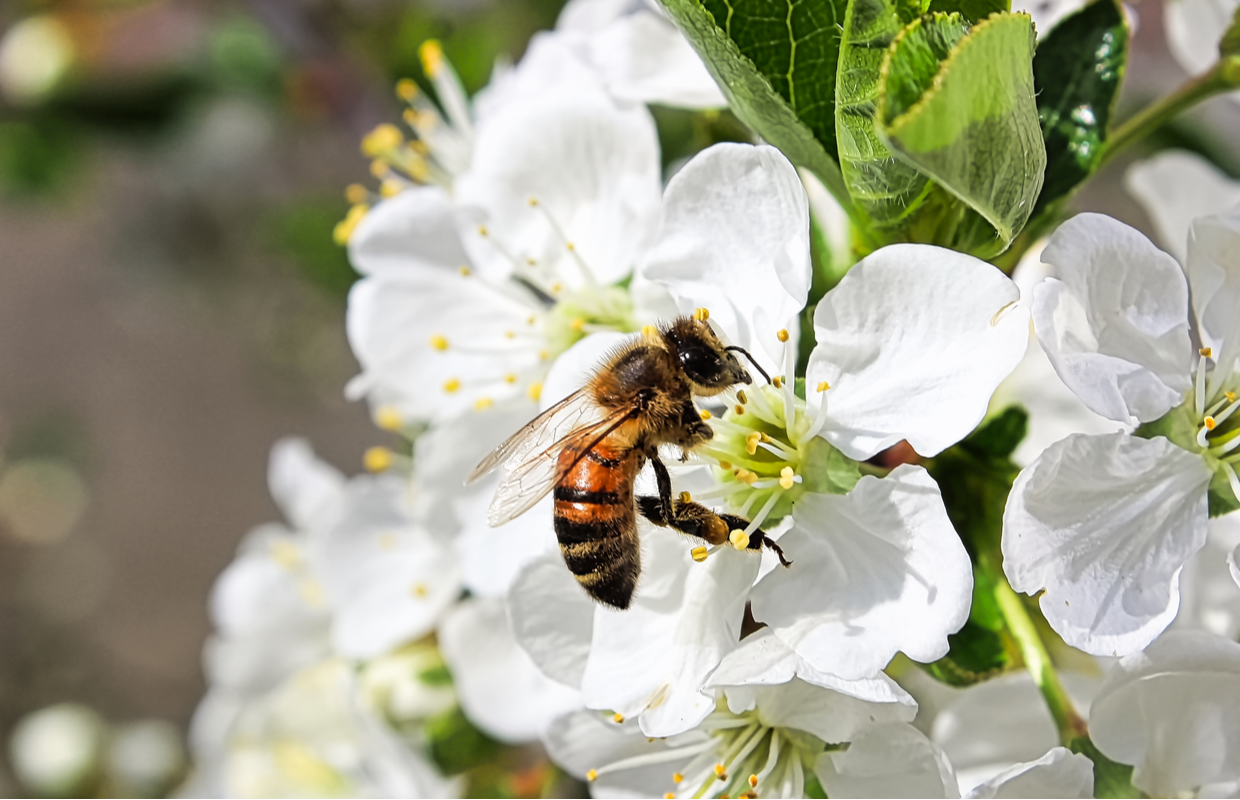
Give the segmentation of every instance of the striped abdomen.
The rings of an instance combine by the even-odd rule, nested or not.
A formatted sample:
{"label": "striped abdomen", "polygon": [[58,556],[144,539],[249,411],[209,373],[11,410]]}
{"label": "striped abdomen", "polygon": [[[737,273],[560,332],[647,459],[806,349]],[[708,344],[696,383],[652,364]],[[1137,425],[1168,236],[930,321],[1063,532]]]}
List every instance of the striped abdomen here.
{"label": "striped abdomen", "polygon": [[569,569],[590,595],[600,602],[622,609],[629,606],[640,569],[640,546],[637,538],[633,483],[645,460],[636,449],[611,447],[605,440],[582,454],[580,448],[566,448],[559,455],[559,469],[569,469],[554,487],[554,525],[564,559]]}

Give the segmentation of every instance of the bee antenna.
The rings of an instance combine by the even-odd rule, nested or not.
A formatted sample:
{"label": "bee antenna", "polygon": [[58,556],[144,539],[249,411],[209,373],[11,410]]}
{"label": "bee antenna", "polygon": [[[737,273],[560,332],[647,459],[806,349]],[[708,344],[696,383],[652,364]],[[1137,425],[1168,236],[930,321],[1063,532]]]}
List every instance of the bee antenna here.
{"label": "bee antenna", "polygon": [[737,351],[744,355],[767,381],[769,383],[771,383],[771,378],[766,372],[756,361],[750,353],[740,346],[726,346],[724,351]]}

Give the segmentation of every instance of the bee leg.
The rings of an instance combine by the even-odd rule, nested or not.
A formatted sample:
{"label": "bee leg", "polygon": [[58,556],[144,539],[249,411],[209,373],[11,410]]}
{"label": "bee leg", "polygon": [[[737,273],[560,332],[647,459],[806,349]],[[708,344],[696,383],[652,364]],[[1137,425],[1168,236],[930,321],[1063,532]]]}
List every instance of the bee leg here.
{"label": "bee leg", "polygon": [[638,496],[636,500],[638,511],[651,522],[662,527],[669,527],[682,533],[702,539],[711,544],[722,544],[728,541],[729,530],[725,522],[714,512],[697,503],[690,501],[683,501],[678,498],[672,500],[672,513],[667,515],[662,498],[653,496]]}
{"label": "bee leg", "polygon": [[[760,550],[763,546],[777,554],[782,565],[786,568],[791,566],[793,562],[787,559],[779,545],[767,535],[762,529],[758,528],[751,532],[747,549],[754,550]],[[738,529],[742,530],[749,525],[749,520],[735,515],[727,514],[719,514],[720,518],[727,524],[729,530]]]}
{"label": "bee leg", "polygon": [[658,490],[658,499],[661,506],[661,517],[669,522],[657,523],[666,526],[670,525],[671,520],[676,516],[673,503],[670,475],[666,467],[655,452],[647,454],[655,473]]}

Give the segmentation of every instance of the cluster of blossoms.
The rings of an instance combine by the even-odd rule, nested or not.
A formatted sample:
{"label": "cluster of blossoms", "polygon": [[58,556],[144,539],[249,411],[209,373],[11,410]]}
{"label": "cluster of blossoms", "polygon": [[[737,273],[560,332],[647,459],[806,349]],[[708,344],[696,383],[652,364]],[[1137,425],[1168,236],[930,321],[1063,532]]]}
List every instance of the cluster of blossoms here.
{"label": "cluster of blossoms", "polygon": [[[346,329],[362,370],[346,392],[371,404],[377,424],[412,441],[411,450],[368,452],[375,474],[346,479],[297,440],[273,449],[269,481],[288,523],[257,528],[217,584],[210,607],[218,631],[205,652],[210,689],[194,721],[195,792],[261,796],[314,794],[446,796],[464,789],[432,764],[428,722],[456,712],[500,743],[540,742],[553,763],[603,796],[1093,796],[1098,750],[1148,793],[1240,792],[1240,596],[1236,529],[1222,515],[1240,506],[1240,209],[1240,189],[1183,155],[1135,167],[1130,181],[1180,261],[1114,219],[1084,213],[1061,226],[1040,256],[1051,272],[1030,290],[972,255],[925,244],[891,244],[864,255],[810,309],[813,237],[840,231],[843,213],[815,178],[768,144],[716,143],[665,173],[649,102],[701,109],[726,104],[705,66],[665,15],[641,2],[572,1],[556,30],[536,36],[523,59],[470,99],[434,42],[421,50],[438,102],[402,81],[407,130],[384,124],[363,141],[380,189],[349,188],[355,207],[335,231],[362,277],[350,294]],[[496,530],[486,512],[501,475],[464,485],[475,463],[531,419],[583,385],[608,352],[678,314],[695,314],[772,378],[698,403],[715,435],[671,468],[675,492],[751,521],[745,536],[715,548],[639,521],[643,571],[630,609],[593,604],[563,565],[548,499]],[[1044,618],[1067,644],[1113,663],[1078,654],[1062,680],[1097,750],[1066,749],[1042,700],[1047,684],[1016,673],[953,689],[913,666],[947,659],[983,588],[978,557],[959,535],[932,465],[987,419],[1001,395],[1029,407],[1035,436],[1002,516],[1002,573],[1016,592],[1039,593]],[[794,564],[745,549],[761,526]],[[1028,607],[1009,589],[999,603],[1033,629]],[[1205,207],[1190,229],[1180,197]]]}

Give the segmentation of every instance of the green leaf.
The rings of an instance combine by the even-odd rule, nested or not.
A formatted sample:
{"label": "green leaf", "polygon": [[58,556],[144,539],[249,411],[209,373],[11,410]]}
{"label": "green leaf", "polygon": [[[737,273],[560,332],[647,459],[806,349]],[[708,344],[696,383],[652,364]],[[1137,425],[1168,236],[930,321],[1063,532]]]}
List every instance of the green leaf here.
{"label": "green leaf", "polygon": [[960,445],[977,456],[985,458],[1002,459],[1009,458],[1026,436],[1028,427],[1028,413],[1019,406],[1009,406],[970,435]]}
{"label": "green leaf", "polygon": [[1128,25],[1118,0],[1096,0],[1060,22],[1039,44],[1032,63],[1038,110],[1047,157],[1045,181],[1033,212],[1038,215],[1054,201],[1067,195],[1098,167],[1114,106],[1125,71],[1129,37]]}
{"label": "green leaf", "polygon": [[959,632],[948,636],[949,651],[946,656],[928,664],[921,665],[926,672],[945,684],[958,687],[966,687],[999,675],[1011,666],[1011,659],[1003,638],[999,633],[975,622],[970,618]]}
{"label": "green leaf", "polygon": [[993,13],[1010,11],[1010,0],[932,0],[928,11],[933,12],[950,13],[955,12],[960,14],[972,24],[980,21]]}
{"label": "green leaf", "polygon": [[851,207],[837,161],[833,121],[839,27],[844,15],[845,0],[820,0],[800,3],[793,0],[660,0],[715,78],[735,115],[768,142],[781,150],[794,163],[813,171],[847,210]]}
{"label": "green leaf", "polygon": [[[925,17],[907,26],[889,49],[880,78],[880,94],[875,125],[893,151],[925,173],[962,202],[974,215],[963,213],[950,242],[957,248],[987,258],[1004,251],[1029,218],[1042,183],[1046,157],[1038,122],[1031,65],[1035,34],[1028,14],[999,13],[978,24],[954,46],[932,75],[924,74],[928,54],[937,53],[944,42],[951,39],[961,20],[953,15]],[[907,105],[909,94],[919,92],[915,104]]]}
{"label": "green leaf", "polygon": [[1070,751],[1087,756],[1094,763],[1094,789],[1093,796],[1097,798],[1138,798],[1146,796],[1140,790],[1133,786],[1131,779],[1134,768],[1129,765],[1121,764],[1110,759],[1100,751],[1088,736],[1081,736],[1071,741],[1068,745]]}
{"label": "green leaf", "polygon": [[1233,14],[1233,18],[1231,23],[1221,38],[1219,46],[1220,55],[1226,58],[1228,57],[1233,58],[1240,55],[1240,7],[1237,7]]}
{"label": "green leaf", "polygon": [[920,208],[930,188],[928,179],[913,166],[896,159],[876,131],[874,121],[879,93],[880,73],[886,49],[905,26],[921,14],[925,7],[915,0],[853,0],[848,6],[841,40],[836,88],[836,128],[840,169],[854,203],[872,227],[889,240],[904,239],[898,232]]}

